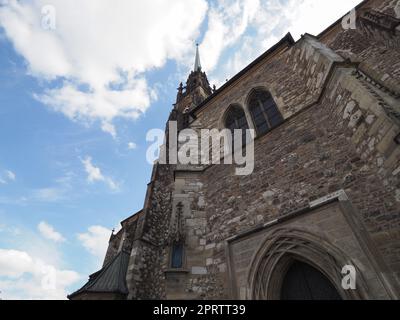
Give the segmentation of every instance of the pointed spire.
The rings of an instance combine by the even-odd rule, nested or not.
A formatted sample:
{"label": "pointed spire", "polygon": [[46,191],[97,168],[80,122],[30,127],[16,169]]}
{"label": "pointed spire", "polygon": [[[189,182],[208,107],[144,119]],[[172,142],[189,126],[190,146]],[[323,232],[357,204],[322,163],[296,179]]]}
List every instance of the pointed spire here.
{"label": "pointed spire", "polygon": [[196,53],[194,69],[195,72],[200,71],[201,71],[201,66],[199,50],[199,44],[196,44]]}

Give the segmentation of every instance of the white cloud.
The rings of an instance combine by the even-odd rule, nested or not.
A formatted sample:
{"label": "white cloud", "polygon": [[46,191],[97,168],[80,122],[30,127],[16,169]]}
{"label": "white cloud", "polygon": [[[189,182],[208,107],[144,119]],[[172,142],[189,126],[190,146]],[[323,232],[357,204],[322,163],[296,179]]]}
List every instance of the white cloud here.
{"label": "white cloud", "polygon": [[115,126],[109,122],[105,121],[104,121],[101,127],[103,131],[108,133],[115,139],[117,136],[117,134]]}
{"label": "white cloud", "polygon": [[7,178],[11,181],[15,181],[16,177],[15,173],[9,170],[6,170],[6,174]]}
{"label": "white cloud", "polygon": [[6,170],[1,173],[0,174],[0,184],[7,184],[16,180],[16,176],[15,173],[10,170]]}
{"label": "white cloud", "polygon": [[114,136],[115,130],[111,129],[112,121],[118,117],[134,119],[144,113],[155,97],[145,78],[144,72],[163,66],[168,59],[180,60],[191,50],[200,25],[208,8],[206,0],[175,0],[171,1],[157,0],[139,1],[119,0],[117,4],[113,2],[93,0],[80,1],[76,0],[54,0],[50,2],[55,8],[56,30],[47,30],[41,27],[42,14],[41,10],[44,5],[48,5],[48,0],[34,0],[27,2],[10,0],[0,7],[0,25],[4,28],[7,38],[11,40],[16,50],[26,59],[30,73],[40,79],[51,80],[58,79],[62,82],[35,97],[51,108],[64,114],[71,119],[85,122],[100,121],[103,129]]}
{"label": "white cloud", "polygon": [[221,54],[223,50],[236,42],[244,33],[249,25],[255,17],[260,4],[260,0],[245,0],[241,1],[235,0],[225,0],[216,2],[215,6],[211,7],[208,14],[208,28],[201,47],[203,60],[203,68],[208,71],[212,71],[216,67]]}
{"label": "white cloud", "polygon": [[132,142],[129,142],[128,144],[128,148],[129,150],[133,150],[137,148],[137,147],[136,143]]}
{"label": "white cloud", "polygon": [[17,227],[9,226],[5,224],[0,224],[0,233],[4,232],[5,233],[10,237],[20,236],[22,233],[22,231]]}
{"label": "white cloud", "polygon": [[93,255],[100,259],[103,259],[106,253],[107,248],[110,237],[112,231],[104,227],[100,226],[91,226],[86,233],[78,234],[78,238],[79,240],[85,248],[87,250]]}
{"label": "white cloud", "polygon": [[86,157],[82,162],[84,166],[85,170],[88,175],[86,180],[90,183],[99,182],[105,182],[109,187],[111,189],[115,191],[119,188],[116,182],[114,182],[112,178],[103,175],[100,168],[93,165],[91,157]]}
{"label": "white cloud", "polygon": [[38,224],[38,229],[43,236],[47,239],[51,240],[58,243],[59,242],[65,242],[66,240],[61,234],[54,229],[54,227],[43,221]]}
{"label": "white cloud", "polygon": [[316,35],[323,31],[326,28],[348,12],[363,0],[340,0],[325,2],[327,1],[305,0],[300,1],[294,0],[290,0],[287,4],[278,6],[276,8],[282,12],[282,16],[288,18],[288,26],[293,35],[296,39],[306,32],[312,34]]}
{"label": "white cloud", "polygon": [[59,299],[66,299],[68,287],[81,279],[80,275],[74,271],[59,269],[53,265],[46,263],[41,259],[33,256],[24,251],[5,249],[0,249],[0,286],[3,299],[48,299],[52,300]]}
{"label": "white cloud", "polygon": [[32,190],[30,195],[18,200],[19,202],[23,203],[27,203],[31,201],[40,202],[57,202],[68,199],[70,201],[72,196],[71,192],[73,189],[73,179],[75,178],[75,174],[72,172],[66,172],[64,176],[56,179],[53,184],[47,187],[35,189]]}
{"label": "white cloud", "polygon": [[0,275],[15,278],[22,276],[25,272],[29,272],[29,268],[30,268],[33,262],[32,258],[25,252],[13,250],[6,250],[0,249]]}
{"label": "white cloud", "polygon": [[44,188],[33,190],[31,199],[43,202],[56,202],[63,199],[64,197],[64,190],[60,188],[56,187],[50,187],[48,188]]}
{"label": "white cloud", "polygon": [[104,177],[101,172],[100,168],[96,167],[92,164],[92,159],[91,157],[87,157],[82,161],[83,165],[84,163],[85,169],[88,175],[87,180],[90,182],[100,181],[104,181]]}
{"label": "white cloud", "polygon": [[[262,0],[258,1],[232,0],[225,0],[218,3],[217,7],[212,8],[209,12],[209,25],[201,47],[201,52],[204,69],[209,72],[211,82],[220,85],[224,83],[226,78],[231,77],[238,72],[282,38],[287,32],[291,32],[294,38],[298,39],[304,33],[318,34],[331,24],[358,4],[362,0],[344,0],[330,1],[308,0]],[[225,57],[224,53],[227,48],[233,49]],[[221,55],[225,58],[221,63]],[[241,8],[240,12],[237,8]]]}

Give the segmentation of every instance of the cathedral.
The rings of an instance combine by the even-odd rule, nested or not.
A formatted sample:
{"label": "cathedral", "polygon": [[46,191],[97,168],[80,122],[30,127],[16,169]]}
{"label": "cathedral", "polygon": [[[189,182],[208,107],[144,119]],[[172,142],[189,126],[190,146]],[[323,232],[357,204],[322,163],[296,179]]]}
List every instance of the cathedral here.
{"label": "cathedral", "polygon": [[[67,297],[72,300],[156,299],[261,300],[388,300],[400,298],[400,5],[398,0],[364,0],[348,15],[340,19],[318,35],[305,34],[296,42],[289,33],[254,61],[219,88],[211,87],[201,64],[198,48],[194,67],[185,84],[179,84],[176,100],[166,126],[167,137],[169,132],[168,123],[175,122],[178,130],[227,129],[251,129],[254,133],[254,171],[248,175],[236,175],[234,164],[155,163],[142,210],[121,222],[122,229],[111,236],[102,269],[92,275],[82,288]],[[167,139],[163,147],[169,148]]]}

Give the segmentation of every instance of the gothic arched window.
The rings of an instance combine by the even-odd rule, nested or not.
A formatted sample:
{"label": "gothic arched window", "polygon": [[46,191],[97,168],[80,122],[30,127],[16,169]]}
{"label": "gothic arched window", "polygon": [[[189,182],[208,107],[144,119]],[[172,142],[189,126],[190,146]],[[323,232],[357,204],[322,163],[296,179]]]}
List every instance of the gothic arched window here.
{"label": "gothic arched window", "polygon": [[226,115],[225,122],[225,127],[230,130],[231,130],[232,134],[232,138],[235,129],[241,129],[242,131],[242,142],[245,143],[246,141],[246,132],[249,128],[244,110],[239,106],[238,105],[234,105],[229,108],[229,109]]}
{"label": "gothic arched window", "polygon": [[262,135],[268,132],[283,122],[283,118],[274,101],[270,93],[264,90],[258,89],[251,93],[248,104],[249,104],[249,109],[253,119],[256,130],[258,135]]}

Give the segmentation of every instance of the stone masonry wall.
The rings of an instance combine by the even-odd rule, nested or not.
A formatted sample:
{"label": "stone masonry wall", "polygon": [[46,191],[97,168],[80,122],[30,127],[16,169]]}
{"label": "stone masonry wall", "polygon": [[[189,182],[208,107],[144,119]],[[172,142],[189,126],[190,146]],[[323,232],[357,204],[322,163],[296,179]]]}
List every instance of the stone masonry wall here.
{"label": "stone masonry wall", "polygon": [[152,181],[149,185],[143,215],[139,221],[132,248],[131,257],[128,268],[127,278],[128,288],[130,292],[129,299],[159,299],[165,297],[165,287],[164,276],[162,268],[163,256],[163,249],[165,245],[165,232],[168,228],[171,212],[171,198],[174,166],[162,165],[156,164],[153,172]]}
{"label": "stone masonry wall", "polygon": [[[400,132],[395,112],[399,106],[398,99],[381,86],[376,86],[375,79],[360,74],[355,66],[349,64],[346,68],[337,68],[321,101],[287,121],[283,125],[256,141],[256,167],[253,175],[246,177],[234,176],[234,166],[214,166],[206,170],[203,177],[208,224],[207,246],[213,248],[208,263],[210,278],[224,279],[226,265],[224,247],[224,242],[227,238],[306,206],[309,202],[341,189],[345,190],[360,213],[362,219],[395,278],[399,279],[400,261],[399,175],[400,171],[400,149],[393,140]],[[202,125],[210,128],[221,127],[222,116],[230,104],[239,103],[246,109],[246,97],[253,88],[261,86],[271,91],[286,120],[317,99],[321,87],[334,63],[344,64],[342,59],[308,36],[305,38],[275,60],[270,61],[247,76],[198,114],[197,126]],[[391,89],[396,85],[397,60],[398,51],[388,49],[384,60],[376,64],[380,45],[373,42],[373,50],[364,49],[365,61],[359,66],[366,70],[376,70],[371,75],[377,75],[379,70],[379,79]],[[364,34],[356,32],[351,41],[355,46],[358,42],[356,36],[363,40]]]}
{"label": "stone masonry wall", "polygon": [[[336,92],[332,96],[326,95],[323,101],[288,121],[256,142],[255,170],[252,176],[244,177],[234,176],[233,166],[217,166],[207,169],[204,177],[208,226],[207,244],[214,247],[213,257],[219,264],[224,263],[225,255],[223,249],[224,240],[232,236],[306,206],[309,202],[343,188],[361,214],[368,230],[395,276],[399,277],[400,228],[398,188],[399,184],[399,146],[393,144],[394,132],[400,132],[400,128],[393,124],[382,111],[372,117],[377,101],[365,102],[366,92],[358,91],[353,87],[353,92],[349,91],[351,83],[358,84],[358,80],[350,74],[346,74],[341,85],[336,86]],[[379,121],[388,121],[387,128],[379,126]]]}
{"label": "stone masonry wall", "polygon": [[365,8],[361,8],[357,11],[358,15],[356,29],[351,29],[343,30],[340,24],[332,31],[321,37],[321,41],[327,45],[343,57],[355,62],[359,62],[362,69],[368,72],[377,81],[399,94],[400,92],[400,27],[393,33],[364,23],[361,17],[364,11],[372,9],[385,13],[391,16],[396,17],[394,10],[398,0],[371,0],[366,3]]}

